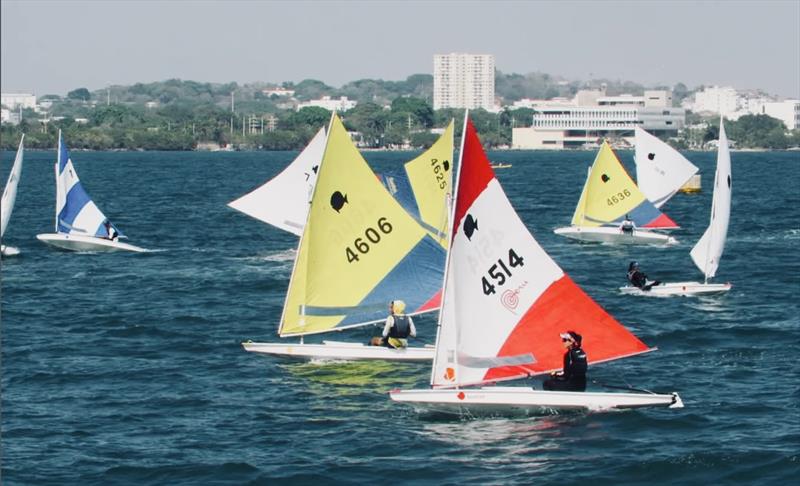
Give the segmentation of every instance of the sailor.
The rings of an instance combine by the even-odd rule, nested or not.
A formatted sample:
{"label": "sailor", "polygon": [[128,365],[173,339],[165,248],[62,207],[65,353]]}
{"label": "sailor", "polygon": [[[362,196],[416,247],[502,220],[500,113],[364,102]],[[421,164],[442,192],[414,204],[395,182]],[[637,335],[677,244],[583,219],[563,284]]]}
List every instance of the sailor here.
{"label": "sailor", "polygon": [[626,215],[625,218],[620,225],[620,231],[624,234],[628,234],[633,235],[635,227],[635,223],[631,220],[630,221],[629,215]]}
{"label": "sailor", "polygon": [[563,360],[563,370],[560,372],[555,372],[551,373],[551,379],[544,381],[543,386],[544,390],[557,391],[585,391],[586,387],[587,359],[586,354],[581,347],[582,340],[582,336],[574,331],[570,331],[560,334],[563,344],[566,349]]}
{"label": "sailor", "polygon": [[389,316],[387,317],[381,337],[373,338],[370,344],[384,346],[397,349],[407,347],[407,337],[416,337],[416,330],[412,318],[404,314],[406,304],[401,300],[395,300],[389,303]]}
{"label": "sailor", "polygon": [[106,219],[103,224],[105,228],[106,232],[105,238],[112,241],[116,241],[119,239],[119,235],[116,229],[113,227],[108,219]]}
{"label": "sailor", "polygon": [[660,284],[660,281],[649,281],[646,274],[640,270],[638,262],[633,261],[630,262],[627,274],[627,278],[632,285],[644,291],[649,291],[654,286]]}

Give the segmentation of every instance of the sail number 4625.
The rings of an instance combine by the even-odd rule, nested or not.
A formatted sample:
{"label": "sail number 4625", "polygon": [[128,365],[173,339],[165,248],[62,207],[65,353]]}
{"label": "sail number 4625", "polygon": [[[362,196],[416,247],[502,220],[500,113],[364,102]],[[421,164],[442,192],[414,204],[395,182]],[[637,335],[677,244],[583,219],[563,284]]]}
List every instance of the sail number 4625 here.
{"label": "sail number 4625", "polygon": [[381,241],[382,235],[387,235],[392,232],[393,228],[391,224],[386,217],[380,217],[377,222],[377,229],[369,226],[364,232],[364,237],[355,238],[352,249],[349,245],[346,249],[346,255],[348,263],[356,262],[360,259],[359,254],[365,255],[371,250],[370,242],[373,246]]}
{"label": "sail number 4625", "polygon": [[443,166],[443,164],[449,164],[449,161],[446,160],[441,163],[438,159],[432,157],[431,162],[431,166],[440,189],[444,189],[446,187],[447,183],[445,179],[445,172],[446,170]]}
{"label": "sail number 4625", "polygon": [[631,196],[631,193],[629,189],[624,189],[624,191],[616,193],[607,199],[607,205],[612,206],[617,203],[622,201]]}
{"label": "sail number 4625", "polygon": [[497,263],[492,265],[488,271],[488,278],[484,275],[482,278],[483,294],[488,295],[496,294],[495,287],[504,285],[507,281],[507,277],[512,277],[512,268],[524,266],[524,259],[517,254],[513,248],[508,250],[508,257],[506,261],[501,258],[497,260]]}

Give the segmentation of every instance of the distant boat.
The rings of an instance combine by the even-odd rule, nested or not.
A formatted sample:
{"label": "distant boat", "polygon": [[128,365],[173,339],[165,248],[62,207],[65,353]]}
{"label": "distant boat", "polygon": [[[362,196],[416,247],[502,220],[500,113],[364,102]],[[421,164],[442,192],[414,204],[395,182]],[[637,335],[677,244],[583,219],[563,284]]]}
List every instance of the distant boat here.
{"label": "distant boat", "polygon": [[623,293],[639,295],[660,296],[680,295],[687,296],[721,293],[729,291],[733,285],[729,283],[719,284],[709,283],[709,279],[715,276],[726,241],[730,216],[732,189],[731,164],[729,146],[723,123],[721,120],[719,139],[717,161],[709,226],[690,252],[693,261],[705,277],[704,283],[692,282],[663,283],[653,286],[649,291],[643,291],[637,287],[627,286],[620,289]]}
{"label": "distant boat", "polygon": [[[2,200],[0,203],[0,241],[5,234],[15,203],[17,193],[17,189],[20,178],[23,165],[24,149],[23,143],[24,141],[24,133],[21,138],[12,169],[2,195]],[[4,256],[14,256],[20,253],[17,248],[0,244],[0,253]]]}
{"label": "distant boat", "polygon": [[664,142],[640,128],[635,127],[635,157],[637,184],[642,193],[659,209],[698,172],[698,168],[676,150]]}
{"label": "distant boat", "polygon": [[500,169],[511,168],[512,166],[512,164],[500,163],[494,163],[490,166],[494,169]]}
{"label": "distant boat", "polygon": [[[677,225],[650,202],[632,180],[608,143],[604,141],[587,175],[587,179],[572,219],[571,226],[555,229],[555,233],[569,238],[586,242],[600,242],[620,244],[650,244],[657,245],[674,244],[678,241],[671,236],[653,231],[655,229],[677,229]],[[623,231],[623,221],[633,222],[632,231]]]}
{"label": "distant boat", "polygon": [[101,252],[122,251],[143,252],[147,250],[136,246],[118,241],[118,238],[126,238],[106,217],[92,200],[81,184],[69,155],[68,149],[64,143],[61,131],[59,131],[57,160],[55,165],[56,187],[56,210],[55,233],[38,234],[37,239],[49,245],[65,250],[81,252]]}
{"label": "distant boat", "polygon": [[653,351],[605,311],[574,282],[541,247],[515,211],[491,169],[474,127],[466,114],[453,212],[452,242],[448,250],[441,310],[429,389],[390,391],[390,399],[424,411],[469,416],[480,414],[556,413],[567,410],[579,411],[653,407],[681,408],[683,404],[678,394],[600,392],[542,391],[527,387],[490,386],[499,382],[546,374],[561,369],[563,361],[562,333],[573,330],[582,336],[589,365],[628,357]]}

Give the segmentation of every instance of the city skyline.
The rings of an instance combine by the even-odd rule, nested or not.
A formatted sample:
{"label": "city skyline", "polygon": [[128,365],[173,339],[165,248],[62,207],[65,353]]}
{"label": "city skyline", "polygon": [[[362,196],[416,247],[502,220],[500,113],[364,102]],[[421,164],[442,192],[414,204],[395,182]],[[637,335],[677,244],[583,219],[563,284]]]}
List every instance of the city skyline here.
{"label": "city skyline", "polygon": [[1,82],[3,91],[61,94],[83,86],[93,91],[109,86],[178,79],[220,83],[284,82],[317,79],[335,87],[360,79],[402,80],[411,74],[433,73],[433,55],[453,53],[492,54],[498,71],[508,73],[542,72],[572,80],[609,79],[637,82],[646,86],[684,84],[691,88],[701,85],[733,86],[738,89],[758,89],[787,98],[800,98],[800,2],[775,0],[762,2],[652,2],[606,1],[602,2],[446,1],[419,2],[305,1],[233,2],[202,1],[134,2],[48,1],[2,0]]}

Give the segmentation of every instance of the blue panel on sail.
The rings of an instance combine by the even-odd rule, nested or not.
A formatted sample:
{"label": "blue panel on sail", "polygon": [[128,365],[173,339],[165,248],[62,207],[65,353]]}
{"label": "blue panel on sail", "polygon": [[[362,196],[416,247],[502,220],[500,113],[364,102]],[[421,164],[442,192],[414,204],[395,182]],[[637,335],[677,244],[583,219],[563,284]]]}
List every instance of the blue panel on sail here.
{"label": "blue panel on sail", "polygon": [[[59,213],[58,222],[58,232],[72,232],[72,225],[80,212],[91,200],[89,196],[83,188],[79,181],[70,190],[67,195],[64,207]],[[89,229],[84,229],[88,231]]]}

